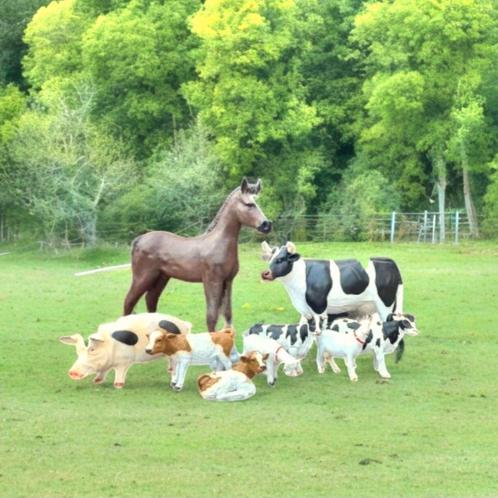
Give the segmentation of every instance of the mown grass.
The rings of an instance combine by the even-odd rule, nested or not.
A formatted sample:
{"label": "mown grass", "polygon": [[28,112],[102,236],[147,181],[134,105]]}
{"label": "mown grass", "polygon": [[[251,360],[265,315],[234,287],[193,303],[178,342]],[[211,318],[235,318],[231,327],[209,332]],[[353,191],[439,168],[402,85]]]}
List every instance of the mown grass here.
{"label": "mown grass", "polygon": [[[113,389],[112,382],[94,387],[89,379],[76,384],[66,374],[76,355],[73,349],[56,341],[59,335],[80,332],[86,337],[99,323],[118,317],[130,279],[129,270],[77,278],[72,273],[86,268],[129,261],[127,250],[73,251],[56,255],[14,252],[0,259],[0,496],[497,496],[496,471],[498,463],[497,338],[498,248],[489,244],[450,246],[339,244],[298,244],[302,255],[336,258],[356,257],[365,263],[370,255],[392,256],[399,263],[405,282],[405,310],[416,314],[421,336],[407,339],[406,355],[397,366],[389,356],[388,366],[393,377],[387,384],[379,381],[367,356],[359,359],[359,383],[350,384],[345,373],[317,375],[313,352],[304,362],[305,374],[297,379],[280,376],[277,388],[268,388],[263,377],[256,379],[258,394],[246,403],[222,404],[204,402],[196,392],[194,378],[206,368],[191,368],[183,393],[169,391],[163,360],[132,367],[123,391]],[[234,287],[234,320],[239,333],[256,321],[294,322],[297,317],[280,283],[262,284],[258,273],[265,267],[254,244],[241,247],[241,270]],[[204,329],[204,302],[202,286],[173,281],[160,301],[160,309],[193,321],[196,332]]]}

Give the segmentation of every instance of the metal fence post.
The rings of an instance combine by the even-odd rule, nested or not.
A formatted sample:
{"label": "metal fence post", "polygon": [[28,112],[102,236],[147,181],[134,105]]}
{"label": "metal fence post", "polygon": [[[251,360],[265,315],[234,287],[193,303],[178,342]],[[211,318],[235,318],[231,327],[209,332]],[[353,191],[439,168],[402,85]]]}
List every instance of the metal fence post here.
{"label": "metal fence post", "polygon": [[460,215],[458,209],[455,213],[455,244],[458,244],[459,242],[459,221]]}
{"label": "metal fence post", "polygon": [[397,212],[393,211],[391,217],[391,227],[390,238],[390,242],[393,243],[394,241],[395,228],[396,220],[396,213]]}
{"label": "metal fence post", "polygon": [[432,227],[432,241],[433,245],[435,243],[436,225],[436,214],[433,214]]}
{"label": "metal fence post", "polygon": [[424,212],[423,231],[423,239],[425,243],[427,239],[427,230],[428,216],[428,212],[426,209]]}

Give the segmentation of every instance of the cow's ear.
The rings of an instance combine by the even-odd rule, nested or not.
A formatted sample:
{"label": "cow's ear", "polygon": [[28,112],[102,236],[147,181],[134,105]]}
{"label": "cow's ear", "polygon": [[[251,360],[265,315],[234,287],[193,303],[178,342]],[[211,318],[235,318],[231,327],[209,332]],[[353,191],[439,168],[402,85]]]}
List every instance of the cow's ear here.
{"label": "cow's ear", "polygon": [[388,314],[385,321],[393,321],[394,317],[393,313],[389,313],[391,314]]}
{"label": "cow's ear", "polygon": [[171,333],[167,333],[166,335],[165,333],[165,337],[169,339],[173,339],[178,337],[178,334]]}
{"label": "cow's ear", "polygon": [[262,358],[265,362],[269,357],[269,353],[267,353],[263,355]]}
{"label": "cow's ear", "polygon": [[249,359],[247,356],[243,355],[242,354],[239,358],[239,361],[246,363],[250,360]]}
{"label": "cow's ear", "polygon": [[242,180],[240,187],[242,193],[247,193],[249,186],[248,180],[245,176]]}
{"label": "cow's ear", "polygon": [[262,251],[262,256],[261,256],[264,261],[269,261],[271,258],[272,254],[272,250],[270,245],[265,241],[263,241],[261,245]]}
{"label": "cow's ear", "polygon": [[296,253],[296,247],[294,243],[290,241],[287,241],[286,246],[287,251],[289,254],[293,254]]}
{"label": "cow's ear", "polygon": [[289,254],[288,260],[291,262],[294,262],[298,260],[300,258],[300,254],[299,253]]}

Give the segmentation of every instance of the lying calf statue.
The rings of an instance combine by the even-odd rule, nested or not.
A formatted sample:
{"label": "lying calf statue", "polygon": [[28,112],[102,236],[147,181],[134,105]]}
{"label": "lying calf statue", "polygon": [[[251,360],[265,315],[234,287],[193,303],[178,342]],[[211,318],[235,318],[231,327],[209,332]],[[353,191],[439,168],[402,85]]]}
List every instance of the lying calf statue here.
{"label": "lying calf statue", "polygon": [[332,322],[329,327],[316,336],[317,348],[317,354],[316,361],[319,373],[324,373],[327,362],[335,373],[339,374],[340,370],[333,358],[344,358],[350,380],[356,382],[358,378],[356,371],[356,356],[371,350],[374,354],[374,368],[383,379],[391,377],[386,367],[384,355],[395,351],[405,335],[417,336],[418,332],[413,314],[389,314],[386,321],[382,322],[378,314],[374,314],[362,320],[356,320],[348,318],[341,318]]}
{"label": "lying calf statue", "polygon": [[114,387],[119,388],[124,387],[128,369],[132,364],[154,360],[164,355],[161,354],[152,355],[145,353],[145,348],[148,341],[147,335],[158,330],[174,334],[185,334],[190,332],[192,327],[190,323],[169,315],[158,313],[143,313],[121,317],[113,322],[100,325],[96,333],[89,336],[87,347],[80,333],[69,336],[63,336],[59,338],[62,343],[75,346],[78,358],[69,371],[69,376],[74,380],[80,380],[95,373],[94,384],[104,383],[108,371],[115,370]]}
{"label": "lying calf statue", "polygon": [[229,328],[219,332],[192,334],[174,334],[159,329],[150,333],[145,350],[147,354],[154,355],[161,353],[169,357],[172,376],[170,384],[174,390],[180,391],[183,387],[189,365],[209,365],[213,370],[230,369],[232,365],[230,354],[234,345],[234,330]]}
{"label": "lying calf statue", "polygon": [[199,376],[197,382],[200,394],[205,400],[224,401],[236,401],[245,400],[253,396],[256,392],[256,388],[252,380],[257,374],[263,372],[266,368],[264,362],[268,356],[257,352],[253,352],[239,357],[239,362],[235,363],[232,368],[228,370]]}

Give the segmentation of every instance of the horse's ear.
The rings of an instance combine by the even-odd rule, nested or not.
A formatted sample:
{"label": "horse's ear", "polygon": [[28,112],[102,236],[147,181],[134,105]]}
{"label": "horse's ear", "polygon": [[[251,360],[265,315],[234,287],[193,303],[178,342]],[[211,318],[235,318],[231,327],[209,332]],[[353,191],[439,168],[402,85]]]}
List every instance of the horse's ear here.
{"label": "horse's ear", "polygon": [[255,187],[255,195],[259,194],[261,190],[261,179],[258,178],[258,179],[256,183],[254,189]]}
{"label": "horse's ear", "polygon": [[249,185],[248,181],[246,177],[245,176],[242,180],[240,187],[242,193],[246,193],[248,189]]}

